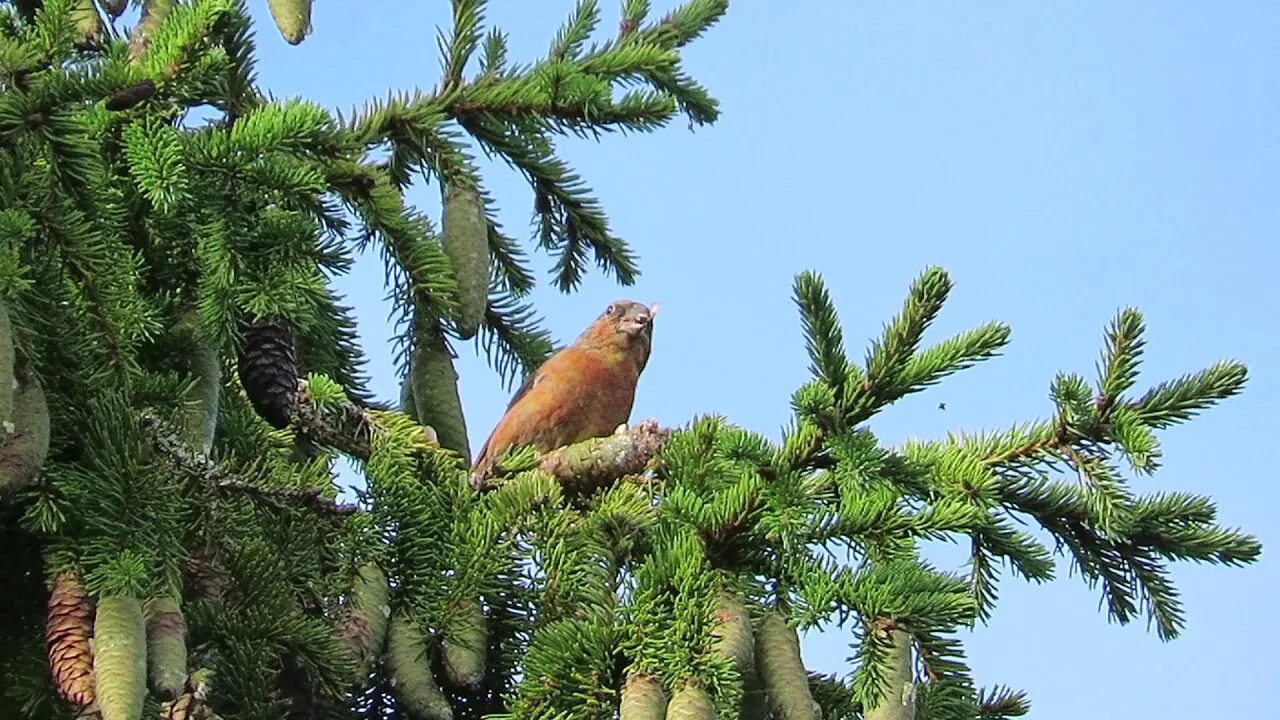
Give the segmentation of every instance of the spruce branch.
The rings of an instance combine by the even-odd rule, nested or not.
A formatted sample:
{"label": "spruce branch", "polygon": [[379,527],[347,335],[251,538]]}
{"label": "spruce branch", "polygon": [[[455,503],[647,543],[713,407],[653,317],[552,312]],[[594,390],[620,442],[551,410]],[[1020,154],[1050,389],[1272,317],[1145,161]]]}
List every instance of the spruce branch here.
{"label": "spruce branch", "polygon": [[351,162],[333,163],[328,169],[329,180],[342,195],[343,199],[362,221],[369,235],[381,239],[394,301],[402,319],[407,321],[414,309],[437,318],[448,318],[454,314],[457,288],[451,264],[444,252],[428,218],[407,206],[401,194],[388,174],[370,166]]}
{"label": "spruce branch", "polygon": [[453,18],[453,30],[451,38],[446,42],[442,33],[438,41],[445,65],[444,78],[446,92],[462,83],[462,77],[468,62],[479,44],[482,32],[481,28],[484,18],[484,0],[452,0]]}
{"label": "spruce branch", "polygon": [[[680,106],[701,124],[715,120],[715,102],[679,69],[678,48],[700,35],[727,10],[727,3],[696,0],[678,8],[662,20],[617,42],[608,42],[583,54],[582,47],[599,23],[598,3],[581,1],[557,35],[546,58],[518,71],[507,69],[505,35],[493,29],[485,39],[481,75],[469,82],[462,77],[466,63],[482,41],[483,2],[459,0],[453,3],[453,31],[438,40],[445,60],[445,80],[436,92],[395,98],[370,106],[346,125],[369,147],[388,141],[391,151],[388,168],[398,187],[405,187],[414,168],[428,169],[444,181],[460,173],[474,179],[475,172],[448,120],[470,133],[487,153],[499,156],[527,177],[538,199],[540,245],[557,254],[556,284],[565,292],[577,286],[592,253],[599,267],[629,285],[639,272],[625,243],[611,234],[601,209],[578,179],[554,153],[550,132],[595,133],[616,129],[646,132],[666,124]],[[613,85],[646,82],[650,89],[630,91],[614,100]],[[635,22],[647,13],[647,7],[626,7],[625,11]]]}
{"label": "spruce branch", "polygon": [[540,326],[540,320],[531,304],[520,302],[513,294],[492,294],[485,315],[481,336],[481,347],[488,360],[508,387],[519,377],[528,377],[554,352],[558,349],[549,332]]}
{"label": "spruce branch", "polygon": [[[1161,498],[1139,498],[1131,494],[1113,463],[1116,455],[1126,456],[1137,472],[1152,472],[1159,449],[1153,432],[1240,391],[1247,373],[1239,363],[1218,363],[1203,372],[1160,384],[1134,401],[1123,396],[1137,376],[1143,319],[1134,311],[1126,309],[1108,329],[1099,374],[1099,391],[1094,398],[1082,376],[1064,373],[1055,378],[1051,394],[1058,411],[1053,419],[1020,426],[1004,433],[953,436],[943,445],[970,455],[995,474],[997,501],[1007,514],[1030,516],[1066,550],[1091,586],[1100,584],[1111,616],[1124,624],[1143,606],[1161,638],[1176,637],[1184,621],[1177,592],[1168,579],[1167,561],[1182,559],[1235,564],[1254,561],[1261,549],[1255,538],[1213,525],[1211,508],[1203,498],[1179,498],[1176,508]],[[993,571],[982,563],[983,552],[999,553],[987,543],[991,535],[975,534],[974,584],[981,596],[990,596],[994,581]],[[1145,532],[1138,518],[1152,518],[1151,507],[1184,512],[1196,521],[1180,523],[1178,531]],[[1065,470],[1075,473],[1081,482],[1049,481],[1047,475]],[[1049,573],[1027,575],[1034,580]]]}
{"label": "spruce branch", "polygon": [[597,265],[607,273],[612,273],[622,285],[632,285],[638,276],[635,258],[623,240],[612,234],[602,208],[581,179],[567,164],[556,156],[550,140],[535,127],[508,124],[482,116],[464,116],[459,122],[476,137],[483,149],[502,158],[526,176],[539,198],[539,246],[559,254],[554,269],[558,289],[567,292],[578,286],[585,271],[590,249]]}
{"label": "spruce branch", "polygon": [[[614,480],[643,473],[662,448],[672,430],[659,427],[657,420],[645,420],[630,428],[622,429],[607,437],[593,438],[559,448],[536,457],[532,466],[554,478],[566,490],[573,493],[585,493],[605,487]],[[526,468],[529,459],[526,453],[513,453],[516,457],[515,462],[500,465],[498,471],[490,475],[473,474],[471,481],[473,489],[484,492],[500,487],[504,479]]]}
{"label": "spruce branch", "polygon": [[1024,691],[1018,691],[1002,686],[996,686],[989,689],[985,688],[981,689],[977,698],[979,720],[1004,720],[1008,718],[1024,716],[1030,712],[1030,703]]}
{"label": "spruce branch", "polygon": [[144,413],[141,417],[141,426],[149,435],[156,448],[177,467],[195,478],[207,489],[218,494],[244,494],[260,501],[283,507],[308,507],[323,514],[338,516],[352,515],[358,511],[356,506],[339,502],[325,496],[323,488],[266,488],[250,482],[223,468],[203,453],[193,448],[183,440],[183,432],[152,413]]}

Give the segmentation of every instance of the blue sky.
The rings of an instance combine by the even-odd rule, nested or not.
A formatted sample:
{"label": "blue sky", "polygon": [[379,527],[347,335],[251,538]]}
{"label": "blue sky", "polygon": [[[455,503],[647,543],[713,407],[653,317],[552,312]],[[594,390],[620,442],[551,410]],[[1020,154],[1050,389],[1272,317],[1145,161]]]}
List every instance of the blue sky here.
{"label": "blue sky", "polygon": [[[1230,356],[1248,364],[1252,376],[1245,394],[1164,435],[1165,469],[1135,489],[1179,489],[1212,494],[1224,521],[1260,535],[1264,559],[1250,568],[1178,567],[1190,628],[1175,643],[1163,644],[1141,624],[1109,626],[1094,594],[1061,566],[1060,581],[1039,587],[1007,581],[995,619],[966,641],[979,683],[1004,683],[1030,692],[1036,718],[1273,717],[1271,651],[1280,643],[1280,624],[1269,599],[1280,591],[1272,546],[1280,492],[1267,464],[1280,400],[1276,239],[1280,212],[1280,5],[1263,2],[737,2],[721,24],[686,51],[687,67],[722,101],[723,120],[692,134],[680,122],[652,135],[563,144],[564,154],[597,191],[616,229],[640,254],[643,277],[629,290],[593,274],[575,296],[544,287],[535,296],[558,338],[568,341],[613,298],[661,301],[663,310],[633,416],[677,425],[708,411],[776,437],[788,417],[788,397],[807,377],[800,325],[788,295],[794,274],[808,267],[823,272],[842,314],[847,340],[856,354],[899,306],[909,282],[929,264],[945,267],[957,285],[931,339],[995,318],[1012,324],[1014,342],[1005,355],[892,407],[872,424],[885,441],[939,436],[952,429],[998,428],[1048,414],[1047,384],[1059,369],[1092,374],[1103,326],[1125,304],[1141,308],[1150,324],[1144,386]],[[344,112],[392,89],[431,88],[440,74],[434,27],[448,20],[446,2],[317,2],[314,35],[297,48],[284,45],[258,0],[261,81],[279,96],[299,94]],[[379,395],[396,398],[379,263],[371,257],[340,283],[358,312]],[[571,2],[492,0],[488,17],[511,33],[513,58],[530,61],[542,53]],[[472,441],[478,447],[504,407],[508,394],[470,347],[462,346],[459,370]],[[527,238],[532,199],[519,176],[494,166],[487,177],[508,230]],[[805,638],[805,661],[815,669],[842,671],[848,637],[834,632]],[[419,187],[411,199],[434,214],[439,195]],[[617,18],[614,4],[605,2],[607,27]]]}

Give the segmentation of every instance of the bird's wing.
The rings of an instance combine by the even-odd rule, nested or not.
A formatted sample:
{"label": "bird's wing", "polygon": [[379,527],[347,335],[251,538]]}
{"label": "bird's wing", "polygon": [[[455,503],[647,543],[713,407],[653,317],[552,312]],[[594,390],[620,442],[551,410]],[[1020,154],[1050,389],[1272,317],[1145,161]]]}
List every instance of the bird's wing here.
{"label": "bird's wing", "polygon": [[538,383],[542,376],[541,369],[547,365],[545,361],[539,368],[534,370],[523,382],[521,386],[512,397],[506,409],[509,410]]}
{"label": "bird's wing", "polygon": [[[536,369],[526,377],[523,383],[510,400],[504,412],[504,418],[519,402],[534,387],[545,377],[544,371],[554,356],[545,361]],[[489,446],[502,423],[502,418],[498,423],[477,454],[475,462],[477,466],[487,458]]]}

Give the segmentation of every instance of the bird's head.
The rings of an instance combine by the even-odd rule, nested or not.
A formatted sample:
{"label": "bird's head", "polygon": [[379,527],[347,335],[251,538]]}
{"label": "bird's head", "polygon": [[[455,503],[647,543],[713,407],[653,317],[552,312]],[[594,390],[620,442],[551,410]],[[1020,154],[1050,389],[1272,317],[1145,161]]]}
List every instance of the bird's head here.
{"label": "bird's head", "polygon": [[641,369],[647,361],[652,341],[653,322],[658,310],[657,303],[650,307],[630,300],[619,300],[610,304],[605,310],[579,338],[579,342],[596,348],[620,351],[635,358]]}

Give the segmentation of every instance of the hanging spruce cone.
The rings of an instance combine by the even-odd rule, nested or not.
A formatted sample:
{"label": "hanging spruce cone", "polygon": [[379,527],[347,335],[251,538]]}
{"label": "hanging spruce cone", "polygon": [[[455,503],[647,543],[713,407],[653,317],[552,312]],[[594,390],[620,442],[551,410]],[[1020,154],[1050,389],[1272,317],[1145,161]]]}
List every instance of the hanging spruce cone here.
{"label": "hanging spruce cone", "polygon": [[816,720],[813,701],[808,686],[808,676],[801,659],[798,635],[795,629],[789,626],[784,616],[775,610],[767,613],[761,620],[755,635],[755,652],[757,668],[775,715],[779,720]]}
{"label": "hanging spruce cone", "polygon": [[442,652],[446,676],[454,686],[470,692],[479,692],[485,675],[485,663],[488,640],[487,618],[479,598],[462,598],[454,601],[457,614],[443,629]]}
{"label": "hanging spruce cone", "polygon": [[[470,448],[458,388],[458,375],[453,364],[453,356],[438,326],[417,327],[410,371],[414,396],[414,406],[418,423],[434,428],[440,445],[456,452],[470,465]],[[418,318],[414,323],[429,323],[426,318]]]}
{"label": "hanging spruce cone", "polygon": [[338,627],[340,637],[356,661],[356,684],[363,688],[374,663],[383,653],[390,615],[388,579],[376,563],[368,562],[360,568],[352,588],[349,614],[341,622]]}
{"label": "hanging spruce cone", "polygon": [[98,601],[94,626],[94,670],[95,692],[102,720],[135,720],[140,717],[146,696],[147,656],[145,620],[141,603],[133,596],[103,597]]}
{"label": "hanging spruce cone", "polygon": [[666,720],[710,720],[716,718],[716,711],[715,706],[709,694],[700,685],[688,684],[675,692],[667,708]]}
{"label": "hanging spruce cone", "polygon": [[153,696],[160,700],[174,700],[182,693],[187,677],[186,627],[178,598],[166,595],[152,598],[149,604],[146,623],[148,678]]}
{"label": "hanging spruce cone", "polygon": [[104,104],[106,109],[113,112],[120,112],[131,108],[151,98],[155,93],[157,88],[153,81],[145,80],[137,84],[119,91],[110,96]]}
{"label": "hanging spruce cone", "polygon": [[715,606],[712,648],[717,655],[728,659],[739,673],[743,689],[743,695],[739,704],[740,714],[750,720],[763,716],[764,707],[758,692],[754,705],[747,695],[758,683],[755,659],[754,641],[749,610],[741,598],[735,593],[721,589]]}
{"label": "hanging spruce cone", "polygon": [[487,305],[490,274],[490,255],[488,245],[488,226],[483,199],[476,187],[461,182],[447,184],[444,189],[442,220],[443,219],[442,248],[451,261],[457,286],[458,311],[456,317],[456,329],[461,339],[469,339],[475,335],[483,321]]}
{"label": "hanging spruce cone", "polygon": [[622,689],[619,714],[620,720],[664,720],[667,716],[667,697],[661,684],[655,677],[643,672],[629,672]]}
{"label": "hanging spruce cone", "polygon": [[91,601],[79,579],[74,573],[66,572],[57,577],[47,604],[45,640],[50,670],[58,693],[69,702],[78,706],[88,706],[94,702],[93,659],[90,643],[93,610]]}
{"label": "hanging spruce cone", "polygon": [[297,363],[291,328],[281,320],[265,320],[253,324],[244,331],[244,341],[238,360],[238,375],[247,395],[258,414],[274,428],[283,429],[290,424],[298,388]]}
{"label": "hanging spruce cone", "polygon": [[311,28],[311,12],[312,0],[268,0],[268,6],[275,22],[283,38],[290,44],[297,45],[303,40]]}
{"label": "hanging spruce cone", "polygon": [[729,591],[723,589],[719,594],[714,612],[713,649],[716,654],[730,660],[743,678],[755,671],[754,646],[749,611],[741,598]]}
{"label": "hanging spruce cone", "polygon": [[13,400],[12,412],[7,424],[0,429],[0,497],[10,495],[27,487],[36,480],[42,469],[49,450],[51,423],[46,397],[40,384],[34,377],[20,378]]}
{"label": "hanging spruce cone", "polygon": [[393,681],[392,687],[403,711],[414,720],[453,720],[453,710],[431,672],[425,639],[414,623],[402,614],[398,613],[391,618],[388,633],[386,651],[386,668]]}

